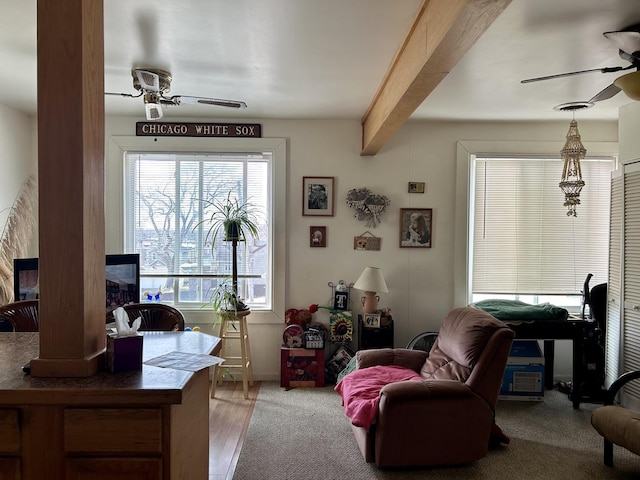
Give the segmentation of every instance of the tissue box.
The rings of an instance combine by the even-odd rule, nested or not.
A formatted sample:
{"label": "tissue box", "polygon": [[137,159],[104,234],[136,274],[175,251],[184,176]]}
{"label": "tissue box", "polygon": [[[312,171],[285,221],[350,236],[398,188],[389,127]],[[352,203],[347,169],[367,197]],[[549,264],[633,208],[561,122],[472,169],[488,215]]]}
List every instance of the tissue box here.
{"label": "tissue box", "polygon": [[142,370],[143,335],[139,335],[123,337],[117,337],[115,333],[107,336],[107,348],[106,353],[108,369],[112,372],[120,372],[134,370]]}

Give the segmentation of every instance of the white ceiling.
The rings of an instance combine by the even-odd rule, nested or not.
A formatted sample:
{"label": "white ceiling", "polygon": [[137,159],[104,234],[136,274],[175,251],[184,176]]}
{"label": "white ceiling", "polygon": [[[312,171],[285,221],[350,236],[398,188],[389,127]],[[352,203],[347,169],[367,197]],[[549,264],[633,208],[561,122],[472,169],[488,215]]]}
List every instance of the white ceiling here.
{"label": "white ceiling", "polygon": [[[171,107],[165,112],[165,122],[182,117],[235,118],[330,118],[361,119],[371,102],[422,1],[420,0],[104,0],[105,20],[105,91],[133,93],[131,67],[151,67],[168,69],[174,77],[170,94],[225,98],[246,101],[248,108],[242,111],[199,105]],[[559,120],[570,114],[553,111],[555,105],[571,101],[585,101],[610,84],[620,73],[594,73],[523,85],[521,79],[576,70],[629,65],[618,57],[617,48],[601,34],[640,22],[640,2],[636,0],[515,0],[414,113],[411,119],[532,120]],[[32,115],[36,110],[36,0],[0,0],[0,103]],[[578,114],[580,119],[616,119],[619,107],[630,101],[621,93]],[[145,119],[142,98],[106,97],[106,114],[137,115]]]}

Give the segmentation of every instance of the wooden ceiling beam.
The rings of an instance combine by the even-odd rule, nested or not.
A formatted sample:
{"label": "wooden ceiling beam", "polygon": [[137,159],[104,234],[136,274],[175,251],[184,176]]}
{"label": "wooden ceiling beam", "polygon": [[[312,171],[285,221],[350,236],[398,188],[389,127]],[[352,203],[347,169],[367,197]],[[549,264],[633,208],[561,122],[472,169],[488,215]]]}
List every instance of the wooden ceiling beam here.
{"label": "wooden ceiling beam", "polygon": [[424,0],[407,34],[369,107],[362,120],[362,156],[375,155],[437,86],[478,39],[509,4],[512,0]]}

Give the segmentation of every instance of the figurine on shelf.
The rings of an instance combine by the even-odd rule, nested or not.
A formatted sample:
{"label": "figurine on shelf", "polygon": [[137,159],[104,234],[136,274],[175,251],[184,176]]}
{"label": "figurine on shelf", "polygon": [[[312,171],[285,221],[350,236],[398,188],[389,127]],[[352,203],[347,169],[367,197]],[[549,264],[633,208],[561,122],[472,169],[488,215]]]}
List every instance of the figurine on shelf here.
{"label": "figurine on shelf", "polygon": [[344,280],[340,280],[337,285],[335,289],[334,298],[334,310],[347,310],[348,306],[348,288]]}
{"label": "figurine on shelf", "polygon": [[143,294],[144,299],[148,301],[160,301],[162,293],[163,292],[159,289],[157,293],[154,295],[146,291]]}

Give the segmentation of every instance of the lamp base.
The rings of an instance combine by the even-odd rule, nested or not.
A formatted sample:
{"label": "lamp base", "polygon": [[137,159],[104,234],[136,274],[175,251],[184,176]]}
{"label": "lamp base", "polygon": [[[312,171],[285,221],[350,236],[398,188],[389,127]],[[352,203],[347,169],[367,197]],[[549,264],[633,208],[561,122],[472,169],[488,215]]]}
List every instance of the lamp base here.
{"label": "lamp base", "polygon": [[365,296],[361,297],[361,301],[363,308],[363,313],[367,314],[371,314],[375,313],[378,308],[379,296],[376,295],[376,292],[365,291]]}

